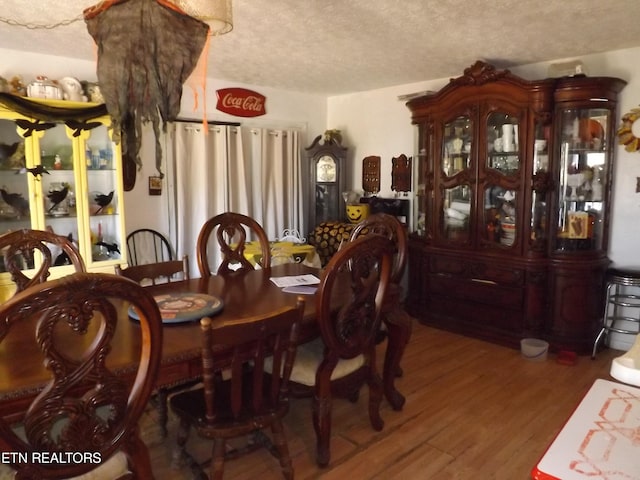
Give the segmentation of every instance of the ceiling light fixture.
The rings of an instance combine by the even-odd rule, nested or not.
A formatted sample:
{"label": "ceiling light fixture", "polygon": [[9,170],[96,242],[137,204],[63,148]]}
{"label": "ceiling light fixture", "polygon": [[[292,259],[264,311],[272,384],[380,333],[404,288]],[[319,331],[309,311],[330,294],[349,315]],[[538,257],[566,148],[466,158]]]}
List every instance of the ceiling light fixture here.
{"label": "ceiling light fixture", "polygon": [[224,34],[229,32],[233,29],[232,6],[232,0],[169,0],[188,15],[198,19],[208,24],[210,28],[210,35],[215,36]]}

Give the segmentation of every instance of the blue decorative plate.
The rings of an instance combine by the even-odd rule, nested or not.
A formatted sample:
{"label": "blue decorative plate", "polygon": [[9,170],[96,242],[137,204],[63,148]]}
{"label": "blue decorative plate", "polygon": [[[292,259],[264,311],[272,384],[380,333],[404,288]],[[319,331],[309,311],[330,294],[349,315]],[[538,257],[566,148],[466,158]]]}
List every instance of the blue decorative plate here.
{"label": "blue decorative plate", "polygon": [[[219,313],[223,309],[223,304],[222,300],[214,296],[205,294],[186,292],[180,293],[172,293],[160,295],[154,297],[159,307],[163,323],[168,324],[190,322]],[[137,321],[140,317],[133,306],[129,308],[129,316]]]}

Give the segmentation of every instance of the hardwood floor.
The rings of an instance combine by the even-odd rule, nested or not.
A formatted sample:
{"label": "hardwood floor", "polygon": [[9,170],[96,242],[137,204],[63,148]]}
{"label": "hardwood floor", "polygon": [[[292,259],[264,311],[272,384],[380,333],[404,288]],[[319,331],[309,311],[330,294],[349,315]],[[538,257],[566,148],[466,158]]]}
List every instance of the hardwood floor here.
{"label": "hardwood floor", "polygon": [[[285,419],[287,439],[297,479],[383,479],[488,480],[525,480],[549,444],[596,378],[609,378],[610,360],[623,352],[604,349],[595,360],[579,356],[576,366],[559,365],[552,353],[546,362],[536,363],[523,359],[518,351],[416,324],[403,360],[404,375],[396,383],[407,399],[404,409],[397,413],[385,402],[381,411],[386,427],[380,432],[373,431],[368,422],[366,389],[356,405],[337,398],[333,403],[331,462],[327,469],[319,469],[314,461],[315,440],[311,419],[310,400],[293,399],[290,413]],[[169,436],[163,441],[154,422],[154,411],[150,408],[142,425],[143,436],[150,447],[156,480],[179,480],[191,478],[189,471],[171,469],[171,453],[175,439],[176,421],[171,419]],[[282,479],[277,460],[262,450],[225,463],[225,479]],[[188,446],[198,459],[208,458],[210,445],[193,434]]]}

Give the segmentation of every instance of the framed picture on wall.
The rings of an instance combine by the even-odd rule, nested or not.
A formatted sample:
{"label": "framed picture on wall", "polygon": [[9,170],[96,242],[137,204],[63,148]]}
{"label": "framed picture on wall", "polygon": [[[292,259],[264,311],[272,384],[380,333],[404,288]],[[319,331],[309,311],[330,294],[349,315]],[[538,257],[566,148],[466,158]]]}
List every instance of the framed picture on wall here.
{"label": "framed picture on wall", "polygon": [[150,176],[149,179],[149,195],[161,195],[162,191],[162,177],[158,176]]}

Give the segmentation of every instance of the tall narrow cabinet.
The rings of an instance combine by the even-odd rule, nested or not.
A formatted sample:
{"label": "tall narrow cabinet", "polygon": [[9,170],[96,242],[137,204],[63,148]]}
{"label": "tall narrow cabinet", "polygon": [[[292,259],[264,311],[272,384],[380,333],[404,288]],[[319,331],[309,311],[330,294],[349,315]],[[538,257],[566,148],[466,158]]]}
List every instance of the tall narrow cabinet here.
{"label": "tall narrow cabinet", "polygon": [[528,81],[479,60],[438,92],[407,102],[417,131],[416,167],[415,231],[410,235],[408,311],[425,323],[516,347],[525,335],[548,339],[553,347],[589,352],[601,314],[604,274],[609,262],[607,256],[610,196],[614,156],[614,136],[617,96],[626,83],[616,78],[586,76]]}
{"label": "tall narrow cabinet", "polygon": [[[120,148],[110,139],[109,118],[103,105],[49,100],[32,100],[0,93],[0,234],[22,228],[49,229],[60,235],[69,236],[76,243],[89,271],[114,273],[114,265],[126,263],[122,173]],[[15,289],[9,274],[2,272],[0,276],[0,301],[9,297]],[[64,258],[60,256],[59,265],[51,270],[51,279],[71,273],[73,267],[64,265]],[[24,264],[25,270],[33,269],[36,264]],[[4,263],[0,257],[0,270],[4,270]],[[55,259],[59,252],[52,252]]]}

